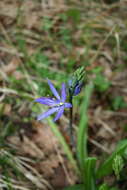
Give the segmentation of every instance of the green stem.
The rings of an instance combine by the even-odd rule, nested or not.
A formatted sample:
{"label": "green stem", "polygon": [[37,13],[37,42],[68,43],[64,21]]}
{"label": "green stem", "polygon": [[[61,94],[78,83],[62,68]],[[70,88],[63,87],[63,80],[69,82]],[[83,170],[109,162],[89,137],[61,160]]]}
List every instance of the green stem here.
{"label": "green stem", "polygon": [[73,128],[73,101],[72,102],[73,98],[70,94],[69,102],[72,104],[72,107],[70,109],[70,117],[69,126],[70,134],[71,144],[72,148],[74,143]]}

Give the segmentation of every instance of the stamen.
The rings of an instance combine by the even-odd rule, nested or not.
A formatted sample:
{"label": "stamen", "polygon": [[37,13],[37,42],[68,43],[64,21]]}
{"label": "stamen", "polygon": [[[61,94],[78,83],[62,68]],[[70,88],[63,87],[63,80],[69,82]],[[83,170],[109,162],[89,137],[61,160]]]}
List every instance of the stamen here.
{"label": "stamen", "polygon": [[59,105],[61,106],[65,103],[62,102],[60,102]]}

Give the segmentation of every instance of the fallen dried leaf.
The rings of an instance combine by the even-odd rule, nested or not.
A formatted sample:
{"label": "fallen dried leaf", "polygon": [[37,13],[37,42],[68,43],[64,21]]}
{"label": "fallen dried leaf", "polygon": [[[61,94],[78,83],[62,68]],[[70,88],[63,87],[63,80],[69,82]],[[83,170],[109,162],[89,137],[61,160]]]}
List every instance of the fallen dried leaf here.
{"label": "fallen dried leaf", "polygon": [[15,57],[13,57],[9,64],[5,65],[2,66],[2,71],[9,75],[13,73],[17,68],[19,64],[19,63],[18,59]]}

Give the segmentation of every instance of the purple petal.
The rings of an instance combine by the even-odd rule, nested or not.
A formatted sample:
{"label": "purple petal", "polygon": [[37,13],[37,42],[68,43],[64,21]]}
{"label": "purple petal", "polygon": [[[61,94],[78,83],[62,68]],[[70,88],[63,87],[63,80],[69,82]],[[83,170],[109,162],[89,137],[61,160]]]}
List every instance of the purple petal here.
{"label": "purple petal", "polygon": [[82,88],[82,84],[78,84],[75,88],[73,96],[74,95],[75,96],[79,94],[80,93]]}
{"label": "purple petal", "polygon": [[58,111],[59,108],[58,107],[54,107],[50,109],[42,114],[40,114],[37,118],[37,120],[41,120],[48,117],[49,116],[55,112]]}
{"label": "purple petal", "polygon": [[61,93],[61,98],[62,102],[65,102],[66,98],[66,87],[64,83],[62,84]]}
{"label": "purple petal", "polygon": [[59,100],[60,100],[60,97],[57,91],[54,86],[51,82],[52,81],[48,80],[48,83],[51,90],[55,97]]}
{"label": "purple petal", "polygon": [[72,106],[72,104],[70,103],[66,103],[64,104],[65,108],[71,108]]}
{"label": "purple petal", "polygon": [[51,98],[44,97],[40,97],[40,98],[35,99],[35,102],[37,102],[41,104],[44,104],[50,106],[54,106],[60,103],[60,101],[59,100],[55,100]]}
{"label": "purple petal", "polygon": [[60,107],[58,111],[58,112],[53,120],[54,121],[58,120],[63,114],[64,110],[64,106],[60,106]]}

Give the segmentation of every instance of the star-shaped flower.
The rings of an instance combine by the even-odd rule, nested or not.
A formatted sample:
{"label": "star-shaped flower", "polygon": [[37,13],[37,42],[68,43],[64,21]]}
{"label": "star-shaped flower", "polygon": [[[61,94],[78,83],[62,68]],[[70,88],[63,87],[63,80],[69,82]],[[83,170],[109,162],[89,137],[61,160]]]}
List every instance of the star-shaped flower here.
{"label": "star-shaped flower", "polygon": [[63,114],[65,108],[69,108],[72,107],[71,103],[64,102],[66,101],[66,87],[64,83],[62,84],[61,93],[61,98],[54,86],[51,82],[52,81],[48,80],[48,84],[53,94],[56,98],[56,99],[48,97],[41,97],[36,99],[35,102],[49,106],[50,108],[49,110],[39,115],[37,119],[40,120],[41,120],[48,117],[49,116],[54,113],[57,112],[56,117],[55,115],[54,121],[58,120]]}

